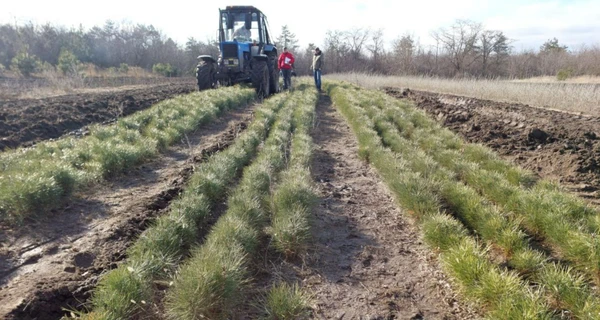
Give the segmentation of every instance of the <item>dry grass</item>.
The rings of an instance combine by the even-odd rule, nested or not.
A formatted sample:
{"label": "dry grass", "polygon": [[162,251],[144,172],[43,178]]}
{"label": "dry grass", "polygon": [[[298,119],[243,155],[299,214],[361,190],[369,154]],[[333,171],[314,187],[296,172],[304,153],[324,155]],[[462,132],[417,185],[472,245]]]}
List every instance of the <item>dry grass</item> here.
{"label": "dry grass", "polygon": [[141,68],[137,67],[131,67],[125,72],[119,72],[115,70],[105,69],[100,69],[92,65],[86,65],[81,66],[80,74],[74,75],[66,76],[55,70],[45,70],[35,74],[30,78],[23,78],[11,72],[5,72],[4,77],[0,77],[0,99],[36,99],[71,94],[91,93],[139,88],[144,86],[168,83],[184,81],[189,81],[189,79],[183,78],[167,78],[148,72]]}
{"label": "dry grass", "polygon": [[475,98],[505,102],[526,104],[536,107],[548,108],[597,116],[600,115],[600,84],[582,84],[558,82],[552,83],[517,82],[498,80],[447,79],[428,77],[406,76],[385,76],[354,73],[348,74],[337,74],[327,75],[327,78],[331,79],[348,81],[367,88],[398,87],[465,96]]}
{"label": "dry grass", "polygon": [[583,76],[578,76],[569,78],[563,81],[559,81],[556,76],[545,76],[535,77],[524,79],[515,79],[511,82],[524,83],[561,83],[584,84],[600,84],[600,76],[595,76],[585,75]]}
{"label": "dry grass", "polygon": [[126,71],[119,71],[115,68],[109,69],[100,68],[90,63],[80,65],[79,72],[83,74],[88,77],[124,77],[147,78],[155,78],[159,76],[140,67],[134,66],[128,66]]}

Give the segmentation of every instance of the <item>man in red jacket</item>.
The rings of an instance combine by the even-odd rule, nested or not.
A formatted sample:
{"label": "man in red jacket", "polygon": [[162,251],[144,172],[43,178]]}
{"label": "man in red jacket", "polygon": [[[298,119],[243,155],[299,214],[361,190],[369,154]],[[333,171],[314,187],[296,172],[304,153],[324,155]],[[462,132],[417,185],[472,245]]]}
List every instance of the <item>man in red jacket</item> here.
{"label": "man in red jacket", "polygon": [[284,80],[284,85],[283,89],[291,89],[291,76],[295,59],[292,53],[287,50],[287,46],[283,48],[283,53],[279,56],[278,63],[279,68],[282,72]]}

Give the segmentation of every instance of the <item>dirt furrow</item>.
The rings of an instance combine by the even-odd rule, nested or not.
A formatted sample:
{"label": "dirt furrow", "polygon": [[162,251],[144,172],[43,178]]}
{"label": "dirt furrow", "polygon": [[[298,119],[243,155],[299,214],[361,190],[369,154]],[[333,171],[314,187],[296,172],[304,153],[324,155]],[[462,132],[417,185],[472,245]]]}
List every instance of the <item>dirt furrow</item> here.
{"label": "dirt furrow", "polygon": [[81,308],[101,274],[112,268],[125,257],[125,251],[134,239],[146,228],[150,221],[168,207],[169,202],[178,195],[187,179],[193,171],[194,165],[204,160],[208,155],[226,148],[246,126],[250,120],[254,106],[230,112],[208,125],[187,136],[186,142],[173,147],[156,159],[100,186],[81,192],[64,208],[53,214],[52,218],[30,224],[16,231],[3,226],[0,253],[0,318],[29,319],[59,319],[64,312],[61,308]]}
{"label": "dirt furrow", "polygon": [[446,278],[440,270],[435,257],[423,243],[416,228],[394,202],[390,193],[372,168],[358,157],[358,146],[355,138],[341,115],[335,111],[329,96],[322,96],[317,109],[318,120],[312,136],[316,146],[313,164],[313,174],[321,196],[321,200],[314,213],[312,250],[307,257],[303,266],[298,267],[297,272],[307,290],[315,295],[313,317],[319,319],[469,319],[477,317],[469,308],[458,301]]}
{"label": "dirt furrow", "polygon": [[86,130],[82,127],[95,123],[107,123],[119,118],[147,108],[154,104],[181,94],[187,94],[195,89],[194,83],[190,81],[167,84],[148,86],[144,88],[98,93],[85,93],[37,99],[0,100],[0,150],[22,146],[29,146],[40,141],[57,138],[66,134],[82,134]]}
{"label": "dirt furrow", "polygon": [[445,126],[463,137],[469,142],[485,144],[507,159],[546,178],[556,180],[573,192],[596,204],[600,204],[600,117],[582,115],[530,107],[526,105],[505,103],[450,95],[394,88],[387,88],[386,92],[394,97],[411,99],[418,107],[423,109]]}

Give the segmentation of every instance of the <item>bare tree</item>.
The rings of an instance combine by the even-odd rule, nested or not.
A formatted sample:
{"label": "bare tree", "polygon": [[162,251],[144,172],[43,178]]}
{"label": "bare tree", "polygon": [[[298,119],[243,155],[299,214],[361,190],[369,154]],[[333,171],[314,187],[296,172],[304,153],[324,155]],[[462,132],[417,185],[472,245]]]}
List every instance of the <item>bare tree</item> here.
{"label": "bare tree", "polygon": [[348,63],[348,59],[350,48],[344,40],[344,32],[337,30],[332,31],[330,30],[326,32],[326,36],[324,41],[325,45],[325,58],[326,62],[325,69],[329,72],[341,72],[347,70]]}
{"label": "bare tree", "polygon": [[398,71],[402,74],[411,74],[413,71],[413,61],[415,54],[416,49],[415,42],[413,38],[410,34],[406,34],[401,37],[394,40],[392,44],[393,48],[394,55],[397,61],[396,64],[398,67],[397,73]]}
{"label": "bare tree", "polygon": [[372,64],[372,71],[380,73],[385,73],[386,70],[382,67],[382,60],[384,53],[385,55],[383,38],[384,36],[383,29],[379,29],[370,33],[370,43],[366,46],[368,51],[371,53]]}
{"label": "bare tree", "polygon": [[524,78],[533,77],[541,75],[539,65],[539,57],[535,52],[531,51],[525,51],[515,55],[511,56],[508,62],[508,71],[511,77],[516,78]]}
{"label": "bare tree", "polygon": [[468,20],[457,20],[449,29],[441,28],[432,34],[435,40],[440,42],[448,55],[450,61],[455,71],[455,75],[459,75],[462,73],[476,61],[479,49],[477,40],[482,30],[482,24]]}
{"label": "bare tree", "polygon": [[370,31],[369,29],[358,28],[354,28],[344,33],[344,39],[349,49],[349,53],[352,60],[351,63],[350,68],[354,70],[359,69],[359,66],[364,65],[360,63],[363,57],[363,49],[369,37]]}
{"label": "bare tree", "polygon": [[314,50],[316,47],[314,43],[309,43],[307,47],[302,49],[299,48],[294,54],[295,56],[295,70],[298,75],[310,75],[310,66],[312,65],[312,61],[314,53]]}
{"label": "bare tree", "polygon": [[495,67],[496,67],[495,74],[497,75],[500,67],[502,63],[509,54],[510,48],[510,40],[504,35],[502,31],[490,30],[483,30],[480,34],[480,45],[479,43],[481,60],[481,75],[485,77],[489,76],[489,69],[492,58]]}
{"label": "bare tree", "polygon": [[539,56],[540,60],[540,67],[542,74],[549,75],[556,75],[559,71],[564,70],[570,70],[567,72],[571,73],[571,68],[569,64],[569,56],[568,47],[564,46],[559,43],[557,38],[553,38],[545,42],[540,48]]}
{"label": "bare tree", "polygon": [[599,45],[589,46],[583,46],[576,51],[574,58],[575,70],[578,75],[586,74],[600,76],[600,43]]}

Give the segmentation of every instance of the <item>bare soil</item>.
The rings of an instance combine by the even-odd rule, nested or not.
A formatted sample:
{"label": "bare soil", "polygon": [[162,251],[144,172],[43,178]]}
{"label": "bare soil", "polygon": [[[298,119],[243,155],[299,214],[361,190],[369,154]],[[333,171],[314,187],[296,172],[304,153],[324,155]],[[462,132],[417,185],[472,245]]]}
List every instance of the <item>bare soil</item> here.
{"label": "bare soil", "polygon": [[126,250],[131,243],[153,220],[167,209],[170,201],[177,196],[197,163],[204,161],[209,155],[225,148],[244,130],[252,115],[253,106],[239,111],[231,112],[187,137],[190,141],[176,146],[152,161],[91,190],[82,191],[64,207],[47,219],[18,228],[1,227],[0,242],[0,319],[58,319],[66,313],[61,308],[80,309],[88,298],[99,277],[105,272],[116,267],[119,261],[125,258]]}
{"label": "bare soil", "polygon": [[188,93],[195,89],[194,81],[158,85],[122,91],[115,89],[109,92],[66,95],[39,99],[10,99],[0,100],[0,151],[21,146],[29,146],[40,141],[57,138],[66,134],[84,130],[84,126],[95,123],[106,123],[114,121],[116,118],[128,115],[151,106],[159,101],[171,98],[176,95]]}
{"label": "bare soil", "polygon": [[566,188],[596,204],[600,204],[600,117],[596,117],[531,107],[527,105],[503,103],[487,100],[482,100],[450,95],[394,88],[386,88],[387,93],[398,98],[411,100],[445,126],[464,137],[467,141],[486,145],[523,168],[529,169],[542,177],[557,181]]}
{"label": "bare soil", "polygon": [[315,212],[313,228],[314,250],[309,257],[307,268],[301,273],[305,287],[315,293],[314,317],[318,319],[470,319],[475,317],[466,306],[457,301],[453,292],[432,254],[423,243],[416,228],[406,214],[394,202],[392,196],[374,170],[365,162],[358,158],[358,143],[343,117],[335,111],[328,96],[322,96],[317,109],[318,123],[312,135],[317,146],[313,163],[313,173],[322,199]]}

